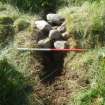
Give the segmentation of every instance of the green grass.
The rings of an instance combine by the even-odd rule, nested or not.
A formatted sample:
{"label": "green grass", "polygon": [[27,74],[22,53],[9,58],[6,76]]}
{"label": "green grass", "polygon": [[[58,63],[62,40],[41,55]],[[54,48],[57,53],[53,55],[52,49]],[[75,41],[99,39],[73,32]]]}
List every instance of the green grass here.
{"label": "green grass", "polygon": [[[0,9],[1,7],[0,16],[0,46],[1,48],[5,48],[9,43],[8,42],[14,43],[13,42],[14,39],[14,42],[19,43],[17,42],[21,42],[21,40],[24,40],[27,36],[28,34],[28,37],[30,40],[35,36],[31,35],[33,32],[34,31],[34,35],[36,34],[34,30],[36,30],[33,28],[32,30],[31,24],[34,23],[35,20],[39,18],[38,16],[34,15],[27,14],[20,12],[19,11],[19,10],[15,8],[8,4],[2,4],[0,1]],[[22,33],[22,31],[24,31],[23,34],[24,33],[23,35],[19,34],[21,35],[17,37],[17,33],[20,32],[18,33]],[[33,44],[29,44],[31,48],[32,45]],[[24,45],[26,44],[23,41]],[[6,9],[3,9],[4,8]],[[28,44],[28,41],[27,42]]]}
{"label": "green grass", "polygon": [[13,26],[5,25],[7,26],[3,25],[0,25],[0,49],[4,48],[4,47],[8,46],[8,44],[13,42],[14,34],[14,30]]}
{"label": "green grass", "polygon": [[2,10],[0,13],[3,15],[0,15],[0,51],[3,47],[4,48],[7,46],[11,43],[13,43],[15,31],[13,24],[14,22],[13,18],[9,15],[4,14],[6,15],[2,14]]}
{"label": "green grass", "polygon": [[66,6],[68,6],[77,5],[75,6],[79,5],[77,6],[81,5],[86,1],[92,2],[97,1],[98,2],[101,0],[14,0],[16,1],[12,0],[0,0],[0,1],[4,3],[8,3],[18,8],[19,10],[23,11],[27,11],[32,13],[36,13],[45,14],[47,12],[51,12],[55,11],[56,13],[56,10],[60,8]]}
{"label": "green grass", "polygon": [[105,28],[105,19],[104,15],[105,7],[104,9],[105,5],[105,1],[103,0],[99,1],[101,2],[92,2],[94,3],[86,2],[82,4],[84,5],[80,6],[73,6],[64,8],[59,11],[59,14],[65,15],[64,16],[66,19],[67,24],[67,28],[68,32],[74,34],[75,39],[80,39],[80,46],[84,48],[90,48],[94,47],[92,48],[99,46],[103,46],[105,44],[104,42],[105,36],[104,38],[105,30],[104,32]]}
{"label": "green grass", "polygon": [[25,94],[23,90],[25,84],[24,79],[24,78],[20,72],[19,74],[18,70],[17,72],[14,66],[8,63],[7,59],[3,58],[5,59],[0,60],[0,105],[11,105],[9,104],[13,105],[16,104],[14,105],[19,105],[23,103],[23,100],[22,100]]}
{"label": "green grass", "polygon": [[63,3],[61,2],[65,2],[62,0],[14,0],[16,1],[12,0],[0,0],[1,2],[5,3],[10,4],[16,7],[20,10],[23,11],[27,11],[33,13],[38,13],[45,14],[45,12],[50,12],[51,10],[51,12],[56,10],[58,7],[59,6]]}
{"label": "green grass", "polygon": [[19,18],[21,19],[17,19],[14,24],[14,25],[16,32],[21,31],[27,28],[28,26],[29,28],[30,22],[26,20]]}
{"label": "green grass", "polygon": [[26,47],[35,47],[34,40],[33,40],[36,34],[36,28],[35,30],[32,26],[31,28],[31,22],[36,20],[38,16],[34,15],[26,14],[21,12],[17,9],[8,4],[4,4],[0,3],[0,105],[40,105],[41,102],[43,105],[43,101],[32,91],[34,86],[36,85],[39,79],[37,75],[36,74],[36,69],[39,70],[43,69],[42,68],[42,66],[39,60],[41,59],[39,55],[33,52],[22,52],[17,50],[17,47],[21,46]]}
{"label": "green grass", "polygon": [[101,0],[65,0],[66,7],[67,6],[73,6],[71,5],[75,6],[79,6],[83,4],[83,3],[87,1],[91,3],[95,1],[99,2]]}
{"label": "green grass", "polygon": [[[72,60],[72,61],[68,59],[70,59],[70,55],[68,54],[67,58],[70,62],[69,61],[67,65],[66,63],[67,70],[68,68],[70,73],[70,69],[71,67],[74,71],[75,72],[79,75],[79,81],[81,80],[81,76],[82,78],[82,79],[86,77],[88,77],[89,84],[86,86],[85,87],[81,85],[81,84],[77,82],[78,80],[74,82],[76,83],[74,84],[77,84],[77,86],[75,90],[73,90],[77,92],[72,93],[72,97],[70,97],[70,103],[69,101],[68,105],[104,105],[105,101],[105,80],[104,82],[105,78],[105,48],[99,48],[101,49],[90,50],[90,51],[83,54],[76,54],[76,55]],[[69,81],[68,84],[70,85],[71,85],[73,84],[69,84]]]}

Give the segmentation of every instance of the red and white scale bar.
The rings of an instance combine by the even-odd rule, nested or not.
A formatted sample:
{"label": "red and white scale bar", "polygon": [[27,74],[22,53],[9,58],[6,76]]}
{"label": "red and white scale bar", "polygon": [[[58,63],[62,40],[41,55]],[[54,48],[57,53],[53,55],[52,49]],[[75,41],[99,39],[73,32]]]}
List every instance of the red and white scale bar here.
{"label": "red and white scale bar", "polygon": [[53,49],[49,48],[17,48],[17,50],[26,51],[70,51],[79,52],[83,52],[87,50],[87,49],[74,48],[66,49],[68,48],[64,49],[59,49],[51,48]]}

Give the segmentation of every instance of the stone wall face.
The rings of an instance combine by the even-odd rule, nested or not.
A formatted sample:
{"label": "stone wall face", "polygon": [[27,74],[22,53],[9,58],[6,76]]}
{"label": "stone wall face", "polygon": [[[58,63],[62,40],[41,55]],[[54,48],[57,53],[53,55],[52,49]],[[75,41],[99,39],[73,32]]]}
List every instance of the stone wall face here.
{"label": "stone wall face", "polygon": [[67,31],[66,30],[66,24],[65,19],[61,16],[57,14],[49,14],[46,16],[46,20],[38,20],[34,22],[34,25],[38,30],[39,31],[36,37],[37,37],[36,40],[37,38],[37,43],[40,49],[41,48],[51,48],[62,49],[67,48],[67,40],[69,35]]}

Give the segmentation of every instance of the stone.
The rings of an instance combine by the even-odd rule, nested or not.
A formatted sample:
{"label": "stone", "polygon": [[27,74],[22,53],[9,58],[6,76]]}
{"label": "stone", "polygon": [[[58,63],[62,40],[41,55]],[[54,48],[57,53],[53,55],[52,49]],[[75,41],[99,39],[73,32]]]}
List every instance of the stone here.
{"label": "stone", "polygon": [[39,20],[35,22],[35,24],[38,30],[39,29],[41,31],[50,31],[52,28],[50,24],[44,20]]}
{"label": "stone", "polygon": [[62,39],[61,33],[55,29],[54,29],[50,31],[49,34],[49,38],[52,40],[58,40]]}
{"label": "stone", "polygon": [[40,41],[38,40],[42,40],[46,38],[47,38],[48,35],[43,33],[42,31],[38,31],[36,35],[35,36],[36,42]]}
{"label": "stone", "polygon": [[66,30],[66,26],[65,21],[62,25],[57,28],[58,31],[62,33],[64,33]]}
{"label": "stone", "polygon": [[57,49],[62,49],[67,48],[67,42],[65,41],[55,41],[54,43],[54,47]]}
{"label": "stone", "polygon": [[48,38],[38,41],[38,46],[41,48],[50,48],[51,46],[51,40]]}
{"label": "stone", "polygon": [[61,16],[57,14],[56,14],[51,13],[47,15],[47,21],[53,24],[58,25],[62,24],[62,23],[64,20],[65,19]]}
{"label": "stone", "polygon": [[67,40],[69,37],[69,33],[67,32],[66,32],[62,33],[62,35],[63,39]]}

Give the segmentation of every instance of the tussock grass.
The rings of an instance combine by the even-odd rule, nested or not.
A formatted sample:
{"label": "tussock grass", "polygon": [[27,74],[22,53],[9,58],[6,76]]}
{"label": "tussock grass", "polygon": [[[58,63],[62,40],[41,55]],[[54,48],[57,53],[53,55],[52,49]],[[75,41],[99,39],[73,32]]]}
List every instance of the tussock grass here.
{"label": "tussock grass", "polygon": [[[15,42],[18,43],[20,39],[20,42],[25,39],[27,39],[28,46],[27,46],[28,48],[30,44],[30,47],[34,45],[35,43],[34,44],[34,39],[33,39],[35,35],[36,30],[35,32],[33,28],[32,30],[31,23],[34,23],[35,20],[39,18],[38,16],[34,15],[26,14],[19,12],[19,10],[15,8],[8,4],[2,4],[0,1],[1,10],[0,13],[0,38],[1,48],[3,45],[3,47],[7,46],[8,42],[12,41],[11,42],[13,43],[13,39],[15,44]],[[20,36],[16,34],[19,32]],[[27,43],[23,42],[24,45]],[[4,9],[1,8],[6,8]],[[25,32],[20,32],[23,31]],[[34,36],[33,34],[34,32]],[[28,35],[28,39],[27,37]],[[10,40],[11,38],[12,40]],[[31,42],[32,40],[32,44]],[[28,41],[29,40],[31,41]]]}
{"label": "tussock grass", "polygon": [[104,38],[105,30],[104,32],[105,28],[105,15],[104,17],[105,9],[105,1],[103,0],[99,1],[101,2],[92,2],[94,3],[86,2],[82,4],[84,5],[80,6],[66,7],[65,9],[61,9],[59,13],[63,15],[66,19],[68,33],[69,32],[73,34],[74,34],[75,39],[80,39],[80,46],[86,48],[93,48],[99,46],[103,46],[105,44],[104,42],[105,36]]}
{"label": "tussock grass", "polygon": [[30,22],[26,20],[19,18],[21,19],[17,19],[14,24],[16,32],[21,31],[27,28],[28,26],[29,28]]}

